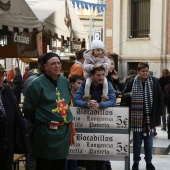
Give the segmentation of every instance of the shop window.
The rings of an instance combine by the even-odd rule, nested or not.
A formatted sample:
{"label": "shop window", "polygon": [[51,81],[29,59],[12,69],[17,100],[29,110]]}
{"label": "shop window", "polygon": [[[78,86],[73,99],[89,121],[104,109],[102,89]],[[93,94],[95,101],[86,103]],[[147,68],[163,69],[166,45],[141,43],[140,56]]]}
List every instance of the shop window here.
{"label": "shop window", "polygon": [[130,38],[138,38],[149,37],[150,31],[150,0],[131,0],[131,33]]}

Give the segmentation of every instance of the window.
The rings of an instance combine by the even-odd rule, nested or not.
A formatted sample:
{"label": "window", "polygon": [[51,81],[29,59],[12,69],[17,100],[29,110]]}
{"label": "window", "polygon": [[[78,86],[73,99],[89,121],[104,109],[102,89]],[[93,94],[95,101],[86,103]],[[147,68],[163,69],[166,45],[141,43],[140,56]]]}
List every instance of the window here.
{"label": "window", "polygon": [[139,62],[128,62],[127,65],[128,63],[127,67],[128,65],[128,71],[133,69],[136,70],[137,70],[137,65],[138,67]]}
{"label": "window", "polygon": [[132,38],[139,38],[148,37],[150,32],[150,0],[131,0],[131,34]]}

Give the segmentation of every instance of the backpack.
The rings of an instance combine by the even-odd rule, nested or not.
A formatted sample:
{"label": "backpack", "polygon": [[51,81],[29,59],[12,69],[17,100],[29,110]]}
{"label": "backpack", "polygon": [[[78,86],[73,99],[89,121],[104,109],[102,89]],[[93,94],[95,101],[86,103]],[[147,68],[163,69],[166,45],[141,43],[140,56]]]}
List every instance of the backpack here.
{"label": "backpack", "polygon": [[163,89],[163,93],[164,97],[167,97],[169,93],[170,89],[170,82],[168,82],[164,85]]}

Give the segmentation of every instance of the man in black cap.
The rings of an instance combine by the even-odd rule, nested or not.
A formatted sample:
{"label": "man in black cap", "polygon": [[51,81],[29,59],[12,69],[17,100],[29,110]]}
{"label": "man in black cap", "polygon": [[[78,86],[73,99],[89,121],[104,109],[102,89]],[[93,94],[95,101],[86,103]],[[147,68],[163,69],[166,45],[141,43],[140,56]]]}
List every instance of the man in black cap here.
{"label": "man in black cap", "polygon": [[61,63],[60,59],[58,55],[54,53],[47,53],[41,59],[42,63],[41,64],[45,71],[43,75],[34,80],[28,88],[25,97],[23,110],[26,118],[31,121],[34,125],[31,136],[31,140],[33,152],[36,157],[36,170],[57,170],[55,169],[65,170],[65,165],[66,159],[69,153],[69,145],[71,144],[72,140],[71,130],[73,117],[69,107],[71,87],[67,79],[60,75],[61,67]]}
{"label": "man in black cap", "polygon": [[[46,54],[44,54],[40,56],[39,55],[37,65],[38,67],[34,69],[32,69],[29,71],[29,75],[28,79],[24,82],[23,93],[24,96],[26,92],[28,87],[29,87],[29,86],[34,80],[35,79],[37,78],[44,73],[44,70],[41,65],[41,61],[42,57]],[[26,169],[29,170],[36,170],[36,158],[32,152],[31,149],[27,155],[26,164]],[[29,123],[30,131],[33,125],[32,123],[27,120],[28,125]]]}

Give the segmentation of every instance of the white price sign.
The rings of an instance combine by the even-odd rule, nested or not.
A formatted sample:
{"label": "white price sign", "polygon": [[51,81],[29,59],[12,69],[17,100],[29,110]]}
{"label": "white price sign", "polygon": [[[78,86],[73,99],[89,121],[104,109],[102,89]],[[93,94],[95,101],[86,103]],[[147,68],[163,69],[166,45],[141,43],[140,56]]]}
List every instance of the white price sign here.
{"label": "white price sign", "polygon": [[129,141],[128,134],[114,134],[96,133],[77,133],[76,136],[76,143],[75,145],[70,147],[70,154],[97,155],[108,155],[112,156],[115,155],[122,156],[127,156],[129,153]]}
{"label": "white price sign", "polygon": [[76,107],[70,107],[71,110],[74,117],[74,120],[75,128],[80,128],[99,129],[128,129],[129,127],[129,112],[128,108],[124,107],[112,107],[105,109],[92,110]]}

